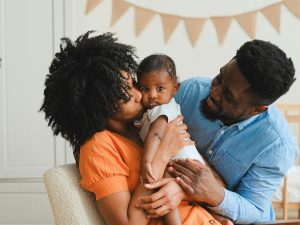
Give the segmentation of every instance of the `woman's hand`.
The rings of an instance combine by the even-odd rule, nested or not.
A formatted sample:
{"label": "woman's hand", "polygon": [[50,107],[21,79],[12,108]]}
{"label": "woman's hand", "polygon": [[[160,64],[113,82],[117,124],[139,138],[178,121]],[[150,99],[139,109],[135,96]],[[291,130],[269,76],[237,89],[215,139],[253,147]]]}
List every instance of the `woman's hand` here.
{"label": "woman's hand", "polygon": [[207,203],[212,206],[218,206],[222,201],[224,197],[224,190],[222,186],[217,182],[212,173],[209,167],[200,162],[196,160],[188,159],[182,160],[176,160],[172,161],[169,165],[168,172],[174,177],[176,177],[176,181],[185,192],[190,200],[197,202],[203,202]]}
{"label": "woman's hand", "polygon": [[189,139],[190,135],[187,131],[186,133],[187,128],[186,124],[182,123],[183,119],[183,116],[179,115],[181,116],[178,116],[173,120],[167,124],[163,137],[161,139],[161,143],[158,147],[165,150],[163,151],[169,153],[168,157],[170,158],[175,155],[179,153],[179,152],[184,146],[189,145],[194,145],[195,143]]}
{"label": "woman's hand", "polygon": [[150,162],[142,162],[140,168],[140,182],[141,184],[145,184],[150,183],[156,180],[156,179],[152,172],[152,167]]}
{"label": "woman's hand", "polygon": [[160,188],[158,191],[148,196],[143,196],[145,197],[140,198],[138,204],[136,205],[137,207],[145,210],[147,214],[147,218],[155,218],[160,217],[166,214],[175,209],[186,196],[185,194],[178,184],[176,183],[174,178],[163,178],[152,183],[146,184],[145,183],[145,187],[149,189],[153,189]]}

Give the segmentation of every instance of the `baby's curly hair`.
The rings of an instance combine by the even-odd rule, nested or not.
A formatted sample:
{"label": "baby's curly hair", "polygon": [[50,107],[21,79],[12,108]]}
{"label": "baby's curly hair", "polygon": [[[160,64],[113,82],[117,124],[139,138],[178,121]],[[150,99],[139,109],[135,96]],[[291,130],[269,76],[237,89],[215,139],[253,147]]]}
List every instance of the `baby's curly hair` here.
{"label": "baby's curly hair", "polygon": [[256,96],[260,103],[269,105],[275,101],[281,96],[287,92],[295,80],[295,69],[292,60],[286,56],[286,54],[278,47],[272,43],[260,40],[255,40],[247,42],[238,49],[235,57],[237,61],[240,70],[251,86],[248,91]]}
{"label": "baby's curly hair", "polygon": [[56,53],[49,70],[45,83],[44,98],[40,111],[45,112],[45,118],[52,129],[55,136],[59,134],[64,138],[69,141],[74,150],[78,150],[80,146],[97,132],[104,130],[107,126],[107,120],[113,113],[120,110],[118,103],[120,100],[129,101],[130,97],[126,80],[120,72],[121,69],[134,75],[137,67],[135,49],[131,46],[119,43],[112,33],[106,33],[96,36],[92,36],[93,31],[89,31],[78,38],[74,43],[69,38],[61,38],[62,42],[60,46],[60,52]]}

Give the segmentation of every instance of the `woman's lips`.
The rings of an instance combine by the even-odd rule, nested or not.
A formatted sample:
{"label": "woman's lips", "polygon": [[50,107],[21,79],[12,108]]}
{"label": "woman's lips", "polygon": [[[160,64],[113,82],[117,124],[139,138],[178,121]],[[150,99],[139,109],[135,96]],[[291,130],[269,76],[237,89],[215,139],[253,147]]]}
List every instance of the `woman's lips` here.
{"label": "woman's lips", "polygon": [[210,96],[208,96],[207,101],[207,103],[209,107],[212,111],[218,112],[219,110],[219,108],[214,102]]}

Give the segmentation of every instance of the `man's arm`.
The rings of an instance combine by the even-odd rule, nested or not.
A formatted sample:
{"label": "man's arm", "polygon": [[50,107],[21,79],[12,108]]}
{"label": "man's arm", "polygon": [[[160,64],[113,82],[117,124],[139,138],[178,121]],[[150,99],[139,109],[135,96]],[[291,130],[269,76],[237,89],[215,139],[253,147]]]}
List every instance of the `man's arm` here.
{"label": "man's arm", "polygon": [[221,186],[226,188],[227,186],[224,180],[217,171],[215,171],[212,167],[202,155],[202,157],[205,163],[205,165],[209,167],[214,177],[219,184],[220,186],[221,184]]}
{"label": "man's arm", "polygon": [[[172,166],[170,173],[174,176],[184,178],[182,179],[177,179],[182,188],[197,201],[201,202],[205,202],[211,206],[210,208],[217,213],[225,215],[238,223],[244,224],[255,223],[264,220],[271,220],[272,218],[271,211],[269,212],[271,205],[271,200],[275,192],[278,188],[283,178],[294,159],[293,155],[289,153],[288,148],[281,147],[277,146],[276,148],[271,148],[259,157],[252,165],[238,183],[234,191],[234,192],[223,188],[224,194],[223,198],[217,194],[213,194],[214,190],[219,190],[216,184],[212,182],[213,178],[208,177],[206,171],[198,167],[203,166],[201,165],[197,166],[199,171],[195,171],[195,165],[187,161],[180,161]],[[208,195],[204,195],[202,192],[208,189],[210,191]],[[285,151],[285,155],[281,153]]]}

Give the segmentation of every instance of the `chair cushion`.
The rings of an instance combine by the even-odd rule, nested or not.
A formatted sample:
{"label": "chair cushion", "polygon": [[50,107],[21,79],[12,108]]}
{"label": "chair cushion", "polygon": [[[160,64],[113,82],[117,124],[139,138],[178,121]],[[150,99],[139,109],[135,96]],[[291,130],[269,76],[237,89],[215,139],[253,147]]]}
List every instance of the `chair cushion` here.
{"label": "chair cushion", "polygon": [[78,170],[75,164],[66,165],[55,167],[47,171],[44,175],[44,181],[54,216],[55,224],[60,225],[106,225],[102,217],[99,212],[94,195],[88,192],[81,187],[80,182],[80,175]]}

